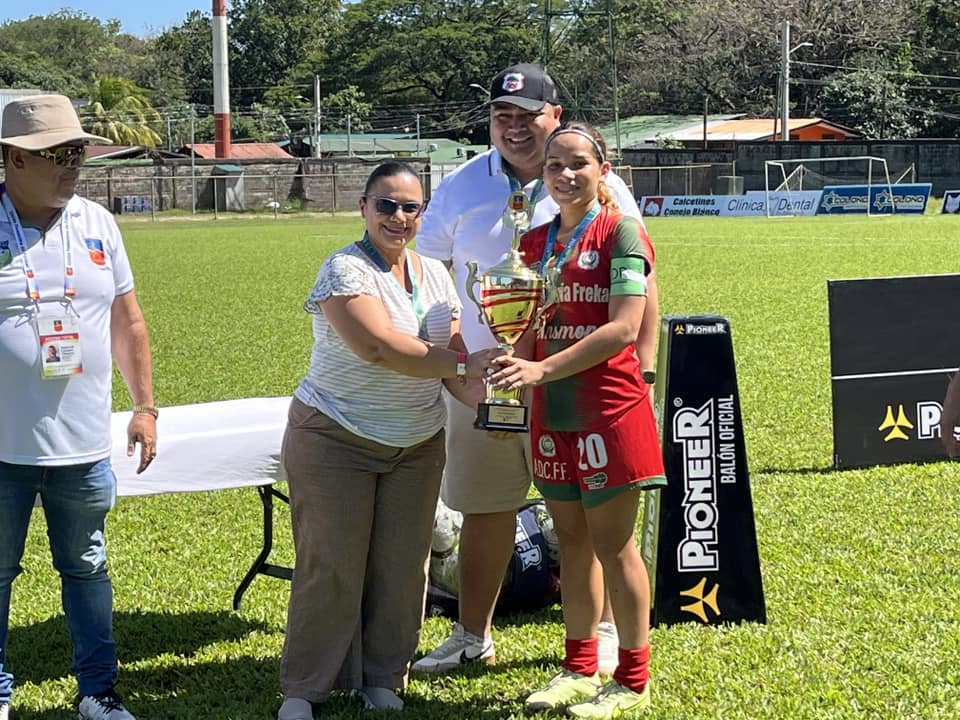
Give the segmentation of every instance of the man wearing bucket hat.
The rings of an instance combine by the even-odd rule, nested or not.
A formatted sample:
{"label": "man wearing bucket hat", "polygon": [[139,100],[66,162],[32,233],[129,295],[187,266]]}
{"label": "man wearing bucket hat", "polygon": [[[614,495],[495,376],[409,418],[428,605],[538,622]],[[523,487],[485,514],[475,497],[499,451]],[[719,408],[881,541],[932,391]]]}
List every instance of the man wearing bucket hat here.
{"label": "man wearing bucket hat", "polygon": [[[494,148],[476,156],[445,177],[431,197],[416,244],[421,254],[443,260],[454,271],[456,287],[465,308],[474,308],[467,294],[467,261],[476,260],[481,273],[495,264],[510,247],[518,221],[521,231],[550,221],[560,208],[543,186],[544,148],[547,137],[559,127],[562,109],[554,80],[536,64],[522,63],[504,69],[493,78],[490,91],[490,136]],[[491,631],[492,617],[504,574],[514,549],[516,512],[526,501],[531,481],[529,435],[519,432],[508,438],[495,438],[472,427],[476,411],[448,398],[447,453],[441,496],[448,506],[463,513],[459,552],[459,618],[449,639],[412,666],[418,672],[448,672],[468,662],[494,663],[495,654]],[[651,274],[648,301],[637,345],[642,367],[652,369],[658,312],[656,285]],[[612,674],[617,664],[618,636],[608,606],[598,629],[601,673]],[[468,349],[477,350],[497,344],[475,312],[463,312],[462,330]],[[637,202],[623,180],[611,172],[605,181],[622,213],[642,221]],[[521,213],[507,205],[522,198]]]}
{"label": "man wearing bucket hat", "polygon": [[[73,650],[72,670],[78,680],[78,717],[82,720],[134,720],[114,690],[118,669],[112,626],[112,589],[106,566],[105,519],[116,498],[116,481],[110,465],[112,358],[117,362],[135,404],[127,431],[129,456],[140,444],[138,472],[145,470],[156,456],[156,410],[153,397],[150,348],[146,325],[136,297],[130,266],[116,222],[102,206],[74,194],[88,143],[110,141],[83,131],[71,100],[58,94],[20,97],[4,107],[0,137],[5,179],[0,188],[0,492],[0,720],[9,716],[13,684],[5,656],[12,582],[19,573],[28,526],[37,494],[43,506],[54,565],[61,577],[61,595]],[[61,360],[45,364],[43,347],[56,342]]]}

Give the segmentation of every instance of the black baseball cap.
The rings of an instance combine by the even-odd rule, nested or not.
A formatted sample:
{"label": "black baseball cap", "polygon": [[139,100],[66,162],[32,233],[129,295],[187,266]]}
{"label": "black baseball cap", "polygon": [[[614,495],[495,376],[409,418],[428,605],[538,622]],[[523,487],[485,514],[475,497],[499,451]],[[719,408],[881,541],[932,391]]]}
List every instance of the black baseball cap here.
{"label": "black baseball cap", "polygon": [[491,86],[489,103],[506,103],[515,105],[529,111],[539,111],[546,103],[558,104],[558,94],[554,82],[544,69],[534,64],[520,63],[509,67],[499,73],[493,80]]}

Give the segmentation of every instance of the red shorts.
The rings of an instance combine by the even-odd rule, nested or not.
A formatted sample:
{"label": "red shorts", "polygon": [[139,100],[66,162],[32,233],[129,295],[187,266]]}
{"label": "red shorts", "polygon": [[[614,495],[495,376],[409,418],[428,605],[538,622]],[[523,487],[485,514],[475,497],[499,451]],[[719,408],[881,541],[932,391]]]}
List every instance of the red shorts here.
{"label": "red shorts", "polygon": [[554,431],[545,429],[535,416],[531,422],[531,433],[534,483],[545,499],[561,501],[580,500],[585,507],[594,507],[627,488],[651,488],[665,485],[666,481],[656,422],[652,410],[652,403],[645,398],[610,425],[599,430],[569,431]]}

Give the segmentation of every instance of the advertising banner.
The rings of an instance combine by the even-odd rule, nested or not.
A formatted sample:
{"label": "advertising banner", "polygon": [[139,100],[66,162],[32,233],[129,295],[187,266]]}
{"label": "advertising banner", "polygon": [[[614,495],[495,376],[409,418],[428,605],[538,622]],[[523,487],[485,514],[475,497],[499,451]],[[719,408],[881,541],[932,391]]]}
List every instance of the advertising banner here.
{"label": "advertising banner", "polygon": [[710,626],[747,620],[766,622],[765,607],[730,326],[723,316],[663,317],[655,394],[667,487],[647,492],[642,527],[641,549],[651,582],[652,625],[694,622]]}
{"label": "advertising banner", "polygon": [[[733,216],[767,216],[767,194],[763,191],[750,191],[740,195],[698,195],[642,196],[640,206],[643,215],[648,217]],[[815,215],[820,201],[821,190],[811,191],[777,192],[769,192],[771,215]]]}
{"label": "advertising banner", "polygon": [[960,274],[828,281],[828,295],[833,414],[834,460],[837,469],[940,459],[946,456],[940,442],[941,404],[950,378],[960,362]]}
{"label": "advertising banner", "polygon": [[916,214],[924,214],[932,186],[929,182],[912,184],[874,185],[858,185],[824,186],[817,214],[885,214],[895,213]]}
{"label": "advertising banner", "polygon": [[949,190],[944,193],[942,209],[942,214],[960,214],[960,190]]}

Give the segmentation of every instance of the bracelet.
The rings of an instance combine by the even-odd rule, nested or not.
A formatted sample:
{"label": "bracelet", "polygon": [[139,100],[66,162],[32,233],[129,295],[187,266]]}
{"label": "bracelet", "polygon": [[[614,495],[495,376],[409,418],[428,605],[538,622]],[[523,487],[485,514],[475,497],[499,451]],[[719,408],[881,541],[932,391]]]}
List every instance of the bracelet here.
{"label": "bracelet", "polygon": [[466,372],[467,374],[467,354],[463,352],[459,352],[457,355],[456,375],[461,385],[465,385],[467,381]]}
{"label": "bracelet", "polygon": [[133,405],[133,415],[143,414],[150,415],[155,419],[157,419],[159,414],[159,410],[155,407],[146,405]]}

